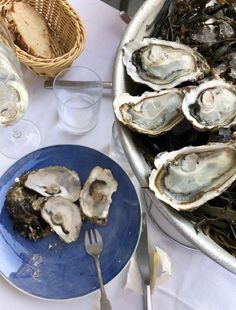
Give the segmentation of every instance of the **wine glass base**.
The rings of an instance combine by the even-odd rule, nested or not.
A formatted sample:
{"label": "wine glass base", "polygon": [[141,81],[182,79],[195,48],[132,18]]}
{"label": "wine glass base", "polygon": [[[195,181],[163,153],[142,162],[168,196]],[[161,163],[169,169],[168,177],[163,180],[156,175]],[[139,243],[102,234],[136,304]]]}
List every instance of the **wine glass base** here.
{"label": "wine glass base", "polygon": [[15,124],[10,126],[6,127],[0,129],[0,152],[4,155],[10,158],[16,159],[21,157],[35,150],[39,147],[41,141],[41,137],[39,129],[35,125],[35,124],[30,121],[22,119]]}

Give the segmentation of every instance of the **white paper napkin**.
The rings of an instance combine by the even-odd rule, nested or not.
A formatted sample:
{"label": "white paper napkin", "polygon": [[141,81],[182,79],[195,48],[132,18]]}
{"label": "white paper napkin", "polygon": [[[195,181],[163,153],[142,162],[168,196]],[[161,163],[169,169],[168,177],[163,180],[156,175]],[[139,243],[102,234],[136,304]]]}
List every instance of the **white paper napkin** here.
{"label": "white paper napkin", "polygon": [[[149,243],[150,262],[151,274],[151,285],[150,283],[152,293],[158,285],[166,281],[171,274],[171,262],[170,258],[167,253],[160,248]],[[127,276],[125,287],[132,290],[142,294],[143,292],[142,284],[142,280],[138,265],[135,254],[131,259],[128,271]]]}

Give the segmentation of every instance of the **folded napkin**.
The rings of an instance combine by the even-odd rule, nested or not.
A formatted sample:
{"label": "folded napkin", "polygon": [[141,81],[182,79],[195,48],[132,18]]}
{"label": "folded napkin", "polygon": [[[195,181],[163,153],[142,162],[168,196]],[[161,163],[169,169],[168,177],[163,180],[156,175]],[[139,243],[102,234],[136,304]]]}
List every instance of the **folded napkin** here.
{"label": "folded napkin", "polygon": [[[151,284],[150,282],[151,290],[152,294],[156,287],[160,284],[166,281],[171,274],[171,262],[170,258],[167,253],[160,248],[149,243],[150,262],[151,274]],[[129,266],[125,287],[132,290],[142,294],[143,293],[142,280],[135,254],[131,259]]]}

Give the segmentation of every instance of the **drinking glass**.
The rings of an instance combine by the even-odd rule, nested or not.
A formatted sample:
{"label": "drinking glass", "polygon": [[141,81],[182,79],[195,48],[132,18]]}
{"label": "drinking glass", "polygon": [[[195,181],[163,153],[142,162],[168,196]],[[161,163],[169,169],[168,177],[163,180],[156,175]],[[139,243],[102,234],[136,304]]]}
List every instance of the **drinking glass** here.
{"label": "drinking glass", "polygon": [[23,116],[29,104],[29,96],[23,81],[20,64],[15,54],[14,44],[10,34],[2,19],[0,19],[0,152],[6,156],[12,158],[18,158],[34,150],[39,146],[40,140],[40,133],[37,127],[30,121],[21,119]]}
{"label": "drinking glass", "polygon": [[94,128],[98,121],[100,105],[103,91],[103,82],[96,72],[86,67],[80,66],[75,66],[62,71],[56,76],[53,82],[53,89],[57,99],[57,107],[60,123],[69,133],[81,135],[86,133]]}

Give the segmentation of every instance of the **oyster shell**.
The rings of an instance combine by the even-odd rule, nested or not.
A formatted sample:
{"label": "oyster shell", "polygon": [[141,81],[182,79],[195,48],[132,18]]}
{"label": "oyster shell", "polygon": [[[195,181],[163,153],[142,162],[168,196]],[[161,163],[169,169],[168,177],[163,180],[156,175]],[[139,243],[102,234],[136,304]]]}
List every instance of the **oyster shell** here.
{"label": "oyster shell", "polygon": [[50,166],[29,172],[26,177],[24,185],[29,188],[46,197],[53,196],[59,196],[65,198],[74,202],[79,199],[79,196],[81,188],[80,179],[78,175],[75,171],[69,169],[63,166]]}
{"label": "oyster shell", "polygon": [[171,129],[184,118],[182,111],[182,103],[184,96],[183,91],[178,89],[171,89],[158,92],[146,92],[141,96],[131,96],[127,93],[115,98],[113,104],[115,113],[118,119],[125,125],[135,131],[152,136],[157,136]]}
{"label": "oyster shell", "polygon": [[219,195],[231,185],[236,178],[236,147],[234,144],[212,143],[212,144],[194,147],[190,146],[176,151],[162,153],[157,156],[154,163],[156,168],[152,170],[149,180],[149,188],[154,191],[157,198],[165,202],[177,210],[192,210],[202,205],[209,200]]}
{"label": "oyster shell", "polygon": [[99,224],[105,224],[107,221],[109,210],[112,201],[111,196],[117,189],[118,184],[114,178],[110,170],[102,168],[99,166],[95,166],[92,170],[81,191],[80,196],[80,205],[82,216],[87,220]]}
{"label": "oyster shell", "polygon": [[22,186],[20,182],[18,182],[11,187],[8,192],[6,198],[6,205],[11,219],[12,219],[14,227],[22,236],[31,240],[37,240],[42,238],[48,235],[51,231],[50,226],[42,219],[40,214],[40,210],[43,206],[45,202],[46,197],[39,197],[38,194]]}
{"label": "oyster shell", "polygon": [[47,200],[44,206],[41,210],[41,217],[45,220],[64,242],[70,243],[78,239],[82,223],[79,207],[75,204],[67,199],[60,197],[51,197],[47,199]]}
{"label": "oyster shell", "polygon": [[196,129],[201,130],[208,130],[215,131],[221,128],[229,128],[236,125],[236,88],[232,85],[221,80],[213,80],[206,82],[193,89],[188,93],[186,93],[183,103],[182,108],[183,112],[185,116],[192,124]]}
{"label": "oyster shell", "polygon": [[155,90],[167,89],[172,88],[186,81],[194,81],[203,79],[210,71],[210,67],[204,57],[200,54],[186,45],[174,42],[161,40],[153,38],[146,38],[141,41],[136,40],[132,40],[126,43],[123,47],[124,54],[123,57],[123,62],[126,67],[128,75],[135,81],[139,83],[145,84]]}

